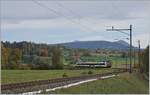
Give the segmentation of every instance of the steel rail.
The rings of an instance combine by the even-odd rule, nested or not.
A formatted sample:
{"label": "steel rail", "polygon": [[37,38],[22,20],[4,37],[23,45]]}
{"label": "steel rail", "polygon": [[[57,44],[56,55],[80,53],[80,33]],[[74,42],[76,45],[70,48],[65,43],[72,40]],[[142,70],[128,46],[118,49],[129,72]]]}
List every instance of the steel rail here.
{"label": "steel rail", "polygon": [[61,86],[66,85],[72,83],[78,82],[84,80],[95,78],[97,78],[108,75],[117,74],[122,73],[127,71],[126,69],[120,68],[113,68],[117,70],[118,71],[116,71],[105,73],[92,75],[80,76],[71,77],[63,78],[52,79],[44,80],[39,80],[27,82],[18,83],[6,84],[2,84],[1,87],[1,92],[5,94],[14,93],[12,94],[17,93],[21,93],[33,91],[36,91],[40,89],[52,88]]}

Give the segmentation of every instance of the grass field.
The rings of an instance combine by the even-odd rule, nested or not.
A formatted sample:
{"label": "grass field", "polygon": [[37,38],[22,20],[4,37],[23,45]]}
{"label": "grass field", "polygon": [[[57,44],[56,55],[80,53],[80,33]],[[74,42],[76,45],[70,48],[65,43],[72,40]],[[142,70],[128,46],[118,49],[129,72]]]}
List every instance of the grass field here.
{"label": "grass field", "polygon": [[69,88],[61,89],[51,92],[47,92],[49,95],[50,93],[57,94],[144,94],[148,93],[148,81],[144,80],[136,74],[131,74],[131,75],[127,73],[124,73],[119,76],[112,78],[102,80],[98,80],[93,82],[86,83],[76,86],[71,87]]}
{"label": "grass field", "polygon": [[67,77],[76,76],[87,75],[88,71],[91,70],[93,73],[94,74],[102,73],[111,71],[113,69],[107,68],[102,68],[93,70],[90,69],[82,70],[2,70],[1,73],[2,81],[1,79],[2,84],[11,83],[15,83],[28,81],[39,80],[48,79],[57,78],[61,78],[64,73],[65,73],[69,76]]}

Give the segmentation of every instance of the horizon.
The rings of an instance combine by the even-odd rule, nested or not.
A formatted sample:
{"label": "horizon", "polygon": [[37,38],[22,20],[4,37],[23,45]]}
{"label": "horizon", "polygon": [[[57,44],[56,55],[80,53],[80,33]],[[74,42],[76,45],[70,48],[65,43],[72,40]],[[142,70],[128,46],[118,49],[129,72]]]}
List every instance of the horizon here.
{"label": "horizon", "polygon": [[[15,42],[18,43],[23,42],[27,42],[37,44],[41,44],[52,45],[63,44],[67,43],[80,42],[86,42],[99,41],[112,42],[112,43],[115,42],[123,41],[129,45],[129,43],[123,40],[112,41],[100,40],[91,40],[81,41],[77,40],[79,41],[74,40],[76,41],[65,42],[52,44],[50,43],[43,43],[41,42],[37,43],[39,42],[29,41],[11,41],[13,42],[9,41],[0,41],[2,42],[6,43],[4,42],[10,42],[11,44]],[[136,47],[137,49],[137,47],[133,45],[133,47]],[[147,47],[148,46],[144,47],[147,48]],[[140,48],[143,49],[145,48]]]}
{"label": "horizon", "polygon": [[[100,41],[113,42],[123,41],[129,44],[129,43],[123,40],[112,41],[102,40],[83,40],[85,41],[79,40],[75,40],[73,41],[67,41],[69,42],[65,41],[67,42],[61,42],[64,43],[77,42],[83,42],[87,41],[85,42],[90,41]],[[8,42],[12,43],[17,42],[17,43],[22,42],[28,42],[40,44],[51,44],[53,43],[48,43],[40,42],[28,41],[23,40],[21,41],[1,41],[4,42]],[[57,44],[62,44],[60,43],[54,43]]]}
{"label": "horizon", "polygon": [[22,1],[24,0],[16,1],[2,1],[1,12],[1,40],[4,41],[16,42],[25,41],[40,43],[56,44],[69,42],[80,41],[101,41],[101,40],[114,42],[116,38],[119,40],[123,40],[129,44],[128,40],[125,40],[126,36],[120,33],[116,32],[108,32],[105,30],[111,27],[109,26],[113,26],[116,28],[129,28],[129,24],[133,24],[133,46],[138,46],[137,40],[141,40],[141,47],[146,48],[149,44],[149,35],[150,26],[149,28],[150,13],[149,15],[150,1],[111,1],[112,0],[104,1],[33,1]]}

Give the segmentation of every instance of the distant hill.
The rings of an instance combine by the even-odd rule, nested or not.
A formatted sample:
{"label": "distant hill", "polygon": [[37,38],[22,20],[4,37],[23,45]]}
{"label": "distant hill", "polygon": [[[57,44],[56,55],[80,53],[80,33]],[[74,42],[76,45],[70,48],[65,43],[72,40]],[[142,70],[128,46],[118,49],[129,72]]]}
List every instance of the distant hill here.
{"label": "distant hill", "polygon": [[61,43],[60,45],[62,45],[66,47],[73,48],[89,49],[98,49],[96,48],[105,49],[128,49],[129,45],[128,43],[122,40],[118,40],[120,41],[111,42],[107,41],[77,41],[65,43]]}
{"label": "distant hill", "polygon": [[125,46],[129,46],[130,45],[126,42],[122,40],[118,40],[120,41],[116,41],[116,42]]}
{"label": "distant hill", "polygon": [[[69,48],[73,48],[86,49],[99,49],[97,48],[102,49],[125,49],[125,50],[129,49],[129,44],[126,42],[122,40],[120,40],[118,41],[113,42],[107,41],[78,41],[63,43],[55,44],[51,44],[37,43],[24,41],[20,42],[15,42],[11,43],[7,41],[6,42],[2,42],[3,45],[8,48],[17,48],[22,49],[24,48],[25,50],[30,47],[31,48],[30,50],[32,51],[27,50],[29,53],[37,51],[35,52],[38,52],[39,47],[42,48],[46,48],[50,49],[52,47],[50,46],[59,45],[64,46]],[[133,47],[137,50],[139,49],[137,47]]]}

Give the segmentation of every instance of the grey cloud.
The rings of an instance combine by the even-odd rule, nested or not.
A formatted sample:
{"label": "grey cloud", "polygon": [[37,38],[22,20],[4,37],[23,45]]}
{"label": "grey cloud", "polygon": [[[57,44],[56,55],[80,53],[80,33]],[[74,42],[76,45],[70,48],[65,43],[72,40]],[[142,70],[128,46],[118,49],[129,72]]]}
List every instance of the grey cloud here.
{"label": "grey cloud", "polygon": [[[31,0],[32,1],[1,1],[1,19],[7,21],[5,20],[13,22],[14,21],[18,21],[34,19],[50,19],[63,18],[65,14],[65,16],[68,18],[80,18],[89,17],[99,19],[109,19],[113,20],[132,19],[138,18],[140,16],[130,16],[130,13],[133,13],[140,14],[141,12],[148,13],[149,5],[149,1],[128,1],[128,0],[124,2],[120,0],[121,1],[92,1],[94,2],[88,1],[62,1],[64,2],[58,1],[37,1],[47,6],[48,7],[53,9],[57,11],[60,14],[56,14],[45,9],[41,7],[36,4]],[[65,8],[60,7],[58,3],[61,3]],[[68,12],[68,11],[69,10],[73,11],[73,13]],[[76,15],[77,14],[81,15],[80,16],[80,17]],[[65,9],[69,9],[67,10]],[[61,15],[62,13],[63,15]]]}

